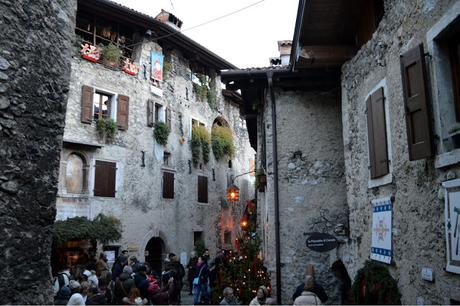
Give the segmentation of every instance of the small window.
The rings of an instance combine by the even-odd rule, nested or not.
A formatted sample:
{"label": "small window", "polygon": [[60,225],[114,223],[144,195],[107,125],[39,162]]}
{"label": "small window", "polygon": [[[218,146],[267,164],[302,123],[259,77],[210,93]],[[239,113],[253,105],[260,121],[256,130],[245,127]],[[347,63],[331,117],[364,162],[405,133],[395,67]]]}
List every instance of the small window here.
{"label": "small window", "polygon": [[232,168],[232,160],[229,160],[228,163],[228,168]]}
{"label": "small window", "polygon": [[224,233],[224,244],[228,244],[227,245],[231,244],[232,241],[231,236],[232,236],[231,233],[232,235],[231,231],[226,230]]}
{"label": "small window", "polygon": [[94,93],[93,100],[93,116],[95,120],[103,118],[103,119],[107,118],[111,118],[112,107],[113,95],[111,95],[97,91]]}
{"label": "small window", "polygon": [[170,162],[171,154],[170,152],[164,152],[163,160],[163,164],[166,166],[170,166]]}
{"label": "small window", "polygon": [[160,104],[155,104],[155,123],[160,122],[161,120],[161,110],[163,106]]}
{"label": "small window", "polygon": [[198,202],[203,203],[208,203],[208,178],[204,176],[198,176]]}
{"label": "small window", "polygon": [[172,199],[174,198],[174,173],[168,172],[163,172],[163,198]]}
{"label": "small window", "polygon": [[116,175],[116,163],[103,161],[99,161],[97,160],[95,164],[95,169],[94,192],[94,196],[109,197],[115,197]]}
{"label": "small window", "polygon": [[197,242],[203,242],[203,232],[201,231],[195,231],[193,232],[194,236],[194,241],[193,239],[194,244],[195,246]]}

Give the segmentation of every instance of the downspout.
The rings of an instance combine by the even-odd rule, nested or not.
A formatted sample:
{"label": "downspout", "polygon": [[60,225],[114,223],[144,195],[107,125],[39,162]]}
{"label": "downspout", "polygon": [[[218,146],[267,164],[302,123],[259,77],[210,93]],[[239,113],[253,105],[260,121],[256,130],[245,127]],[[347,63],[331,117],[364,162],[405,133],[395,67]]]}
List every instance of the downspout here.
{"label": "downspout", "polygon": [[275,98],[273,86],[273,71],[268,71],[267,73],[268,89],[270,94],[271,102],[272,135],[273,153],[273,162],[274,184],[275,217],[275,241],[276,263],[276,284],[277,288],[276,293],[277,297],[277,304],[281,306],[281,274],[280,251],[280,239],[279,196],[279,187],[278,182],[279,178],[278,173],[277,140],[276,110]]}

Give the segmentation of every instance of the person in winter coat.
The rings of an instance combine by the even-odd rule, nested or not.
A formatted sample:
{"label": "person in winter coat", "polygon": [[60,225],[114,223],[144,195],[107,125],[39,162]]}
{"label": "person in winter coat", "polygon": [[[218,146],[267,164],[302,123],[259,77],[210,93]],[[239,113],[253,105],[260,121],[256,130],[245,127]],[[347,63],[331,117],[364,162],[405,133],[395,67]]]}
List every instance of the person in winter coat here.
{"label": "person in winter coat", "polygon": [[[328,299],[328,297],[323,287],[317,282],[315,280],[314,274],[315,274],[313,266],[310,264],[308,264],[306,270],[306,275],[308,275],[312,276],[313,280],[313,287],[311,291],[317,295],[320,299],[321,303],[325,303]],[[303,282],[299,284],[294,293],[292,297],[292,301],[295,301],[296,298],[301,295],[304,290],[305,283]]]}
{"label": "person in winter coat", "polygon": [[268,296],[268,291],[266,287],[264,286],[259,286],[258,291],[257,289],[256,297],[252,300],[251,301],[249,305],[264,305]]}
{"label": "person in winter coat", "polygon": [[70,288],[67,286],[63,286],[58,292],[54,299],[54,305],[66,305],[68,302],[72,294]]}
{"label": "person in winter coat", "polygon": [[122,255],[123,256],[118,257],[112,268],[112,280],[116,281],[116,279],[120,276],[123,271],[124,266],[126,266],[128,262],[128,258],[127,257]]}
{"label": "person in winter coat", "polygon": [[194,303],[195,305],[200,303],[202,299],[206,304],[209,300],[208,289],[209,275],[209,271],[208,266],[206,261],[200,256],[197,261],[196,270],[194,277],[193,283]]}
{"label": "person in winter coat", "polygon": [[223,291],[223,295],[224,297],[220,303],[220,305],[239,305],[237,298],[234,296],[234,292],[232,288],[228,287],[226,287]]}
{"label": "person in winter coat", "polygon": [[134,280],[131,276],[132,272],[132,268],[129,266],[125,266],[123,273],[121,273],[119,277],[115,283],[114,296],[114,303],[116,304],[120,304],[124,303],[122,301],[124,297],[128,297],[131,288],[135,286]]}
{"label": "person in winter coat", "polygon": [[98,260],[96,263],[96,273],[97,277],[100,277],[103,270],[104,271],[109,270],[109,267],[107,261],[107,255],[106,257],[105,253],[101,252]]}
{"label": "person in winter coat", "polygon": [[187,277],[189,285],[189,295],[193,295],[193,280],[196,270],[196,266],[198,258],[195,251],[192,251],[190,255],[191,256],[187,265],[188,273],[187,272]]}
{"label": "person in winter coat", "polygon": [[171,277],[163,288],[160,289],[158,282],[154,281],[150,284],[148,291],[149,297],[151,301],[154,305],[169,305],[170,303],[169,301],[171,296],[173,295],[176,289],[173,277]]}
{"label": "person in winter coat", "polygon": [[318,296],[314,293],[311,291],[314,287],[314,283],[313,278],[311,275],[307,275],[304,282],[305,286],[304,285],[304,290],[300,296],[296,298],[293,305],[322,305],[320,300]]}

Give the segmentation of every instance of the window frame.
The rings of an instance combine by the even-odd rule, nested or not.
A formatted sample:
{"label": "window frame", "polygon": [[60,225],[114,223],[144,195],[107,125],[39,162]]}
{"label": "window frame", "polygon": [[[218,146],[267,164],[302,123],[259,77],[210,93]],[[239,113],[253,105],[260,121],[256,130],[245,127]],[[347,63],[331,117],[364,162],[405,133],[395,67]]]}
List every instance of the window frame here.
{"label": "window frame", "polygon": [[[100,88],[96,87],[93,87],[93,91],[92,112],[92,119],[95,123],[99,118],[96,119],[95,117],[94,100],[96,96],[96,94],[108,96],[110,97],[110,105],[108,108],[108,116],[102,118],[107,119],[111,119],[117,122],[117,102],[118,94],[114,92]],[[102,101],[100,100],[99,105],[101,111],[101,105]]]}
{"label": "window frame", "polygon": [[430,55],[430,60],[428,61],[430,76],[430,85],[432,89],[432,93],[434,125],[435,134],[438,138],[436,146],[435,168],[441,168],[460,163],[460,145],[456,149],[453,143],[453,137],[459,132],[452,132],[453,127],[460,127],[460,123],[457,119],[453,86],[450,54],[448,41],[456,35],[460,34],[460,31],[450,32],[454,24],[460,25],[460,3],[455,3],[426,33],[427,48]]}
{"label": "window frame", "polygon": [[[381,88],[383,88],[384,101],[385,121],[386,132],[387,140],[387,148],[388,168],[388,172],[386,175],[372,179],[369,164],[370,163],[369,156],[369,151],[368,151],[368,172],[369,176],[368,183],[368,189],[373,188],[385,185],[392,183],[393,175],[393,166],[391,132],[391,124],[389,106],[390,102],[387,88],[386,79],[384,78],[375,85],[369,92],[365,97],[364,102],[374,93]],[[367,112],[366,115],[366,127],[368,123],[367,120]],[[367,146],[367,150],[370,149],[368,144]]]}

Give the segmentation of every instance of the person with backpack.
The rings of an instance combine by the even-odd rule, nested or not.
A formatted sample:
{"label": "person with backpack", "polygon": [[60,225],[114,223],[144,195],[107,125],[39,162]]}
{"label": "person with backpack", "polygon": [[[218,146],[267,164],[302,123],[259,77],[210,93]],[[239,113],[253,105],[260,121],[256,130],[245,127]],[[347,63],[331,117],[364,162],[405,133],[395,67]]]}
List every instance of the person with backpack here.
{"label": "person with backpack", "polygon": [[59,271],[57,275],[54,279],[53,289],[54,293],[54,295],[57,295],[61,288],[65,286],[69,286],[70,280],[70,271],[68,267],[64,267]]}
{"label": "person with backpack", "polygon": [[206,261],[200,256],[198,259],[196,267],[196,273],[193,282],[194,304],[196,305],[203,301],[206,303],[209,302],[208,288],[209,276],[209,271],[208,266]]}

